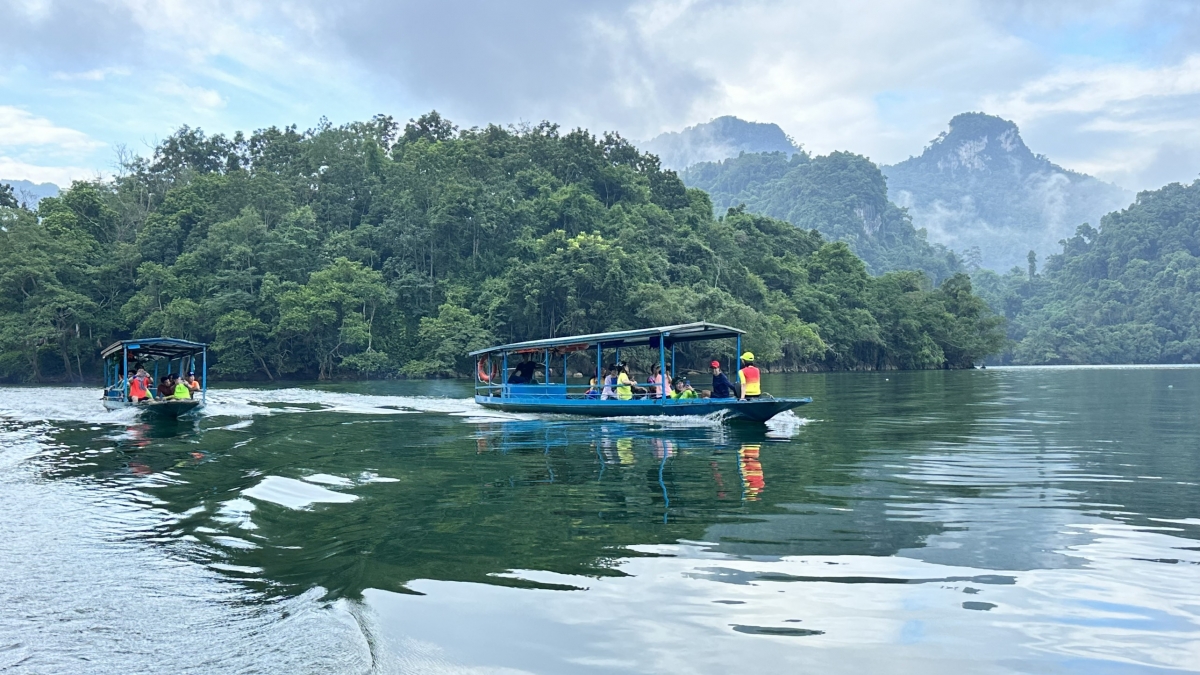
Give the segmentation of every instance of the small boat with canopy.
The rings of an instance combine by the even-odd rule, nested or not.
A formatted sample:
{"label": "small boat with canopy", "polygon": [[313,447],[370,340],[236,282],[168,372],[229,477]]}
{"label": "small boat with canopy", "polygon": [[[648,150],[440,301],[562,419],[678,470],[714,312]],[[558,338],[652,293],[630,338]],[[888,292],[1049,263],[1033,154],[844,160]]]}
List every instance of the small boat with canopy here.
{"label": "small boat with canopy", "polygon": [[[206,402],[207,378],[207,344],[172,338],[158,337],[117,341],[101,352],[105,377],[103,404],[108,410],[136,409],[144,415],[167,419],[174,419],[202,408]],[[142,402],[134,402],[130,395],[130,378],[140,369],[145,369],[152,379],[150,391],[163,375],[177,375],[181,377],[189,373],[196,373],[201,388],[191,393],[191,398],[153,398]]]}
{"label": "small boat with canopy", "polygon": [[[645,365],[657,363],[660,371],[675,380],[677,347],[700,341],[728,339],[736,342],[735,356],[742,353],[743,330],[704,321],[670,326],[537,340],[491,347],[469,353],[476,359],[475,402],[487,408],[511,412],[534,412],[609,417],[706,415],[723,411],[735,417],[764,422],[782,412],[810,403],[812,398],[776,398],[766,395],[747,400],[732,398],[667,398],[660,395],[648,395],[626,399],[598,397],[595,390],[602,384],[606,355],[611,355],[613,363],[621,362],[621,349]],[[522,361],[537,359],[544,374],[543,383],[510,383],[509,373]],[[569,383],[570,364],[581,365],[585,358],[588,365],[585,370],[596,370],[596,385]],[[736,367],[729,367],[730,378],[736,378]],[[561,369],[560,375],[551,376],[556,369]]]}

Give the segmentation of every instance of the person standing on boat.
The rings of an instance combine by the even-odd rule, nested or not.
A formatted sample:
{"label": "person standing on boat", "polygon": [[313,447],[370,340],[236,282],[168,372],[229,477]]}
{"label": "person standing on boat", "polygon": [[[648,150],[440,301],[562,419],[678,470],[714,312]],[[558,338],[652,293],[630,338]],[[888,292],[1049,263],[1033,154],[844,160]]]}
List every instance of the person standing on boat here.
{"label": "person standing on boat", "polygon": [[196,378],[194,372],[189,372],[185,383],[193,396],[195,392],[201,391],[201,383]]}
{"label": "person standing on boat", "polygon": [[754,359],[753,353],[747,351],[741,357],[742,366],[738,373],[741,394],[739,400],[756,399],[761,395],[760,380],[760,374],[758,369],[753,365]]}
{"label": "person standing on boat", "polygon": [[710,364],[712,371],[712,387],[711,398],[733,398],[732,385],[727,376],[721,370],[719,361],[713,360]]}

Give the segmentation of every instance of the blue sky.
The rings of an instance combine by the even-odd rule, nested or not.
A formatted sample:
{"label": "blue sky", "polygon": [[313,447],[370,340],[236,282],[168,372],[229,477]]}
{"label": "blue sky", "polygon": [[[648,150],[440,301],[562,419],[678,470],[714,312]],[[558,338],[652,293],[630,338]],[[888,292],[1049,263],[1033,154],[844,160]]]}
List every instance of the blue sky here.
{"label": "blue sky", "polygon": [[1015,120],[1031,148],[1066,166],[1139,190],[1200,177],[1200,4],[1180,1],[973,1],[923,0],[815,2],[771,0],[531,1],[515,4],[446,0],[441,3],[297,0],[286,4],[256,0],[0,0],[0,178],[60,182],[112,174],[120,149],[146,155],[157,141],[183,124],[223,133],[292,124],[309,129],[324,115],[336,124],[384,113],[404,120],[435,108],[461,125],[552,121],[641,139],[727,114],[776,123],[811,151],[851,150],[888,164],[918,153],[959,111],[980,110]]}

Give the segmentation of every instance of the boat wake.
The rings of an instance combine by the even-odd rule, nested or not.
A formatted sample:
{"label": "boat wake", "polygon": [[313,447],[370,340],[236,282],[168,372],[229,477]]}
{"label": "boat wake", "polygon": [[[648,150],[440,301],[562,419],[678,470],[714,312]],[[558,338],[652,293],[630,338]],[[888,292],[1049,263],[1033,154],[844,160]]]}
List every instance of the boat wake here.
{"label": "boat wake", "polygon": [[[298,387],[279,389],[236,388],[208,390],[207,405],[193,416],[201,418],[231,417],[241,419],[223,427],[230,429],[241,428],[253,417],[314,412],[337,412],[364,415],[396,415],[426,413],[439,413],[457,417],[470,424],[486,424],[546,420],[595,420],[591,418],[557,414],[504,412],[485,408],[475,403],[473,399],[430,396],[391,396],[336,392]],[[109,411],[102,406],[97,389],[90,387],[0,387],[0,418],[24,423],[67,422],[126,425],[138,421],[138,411],[131,408]],[[626,424],[662,429],[716,428],[725,425],[732,416],[728,411],[722,410],[706,415],[625,417],[608,419]],[[775,438],[791,438],[808,421],[787,411],[767,422],[768,436]]]}

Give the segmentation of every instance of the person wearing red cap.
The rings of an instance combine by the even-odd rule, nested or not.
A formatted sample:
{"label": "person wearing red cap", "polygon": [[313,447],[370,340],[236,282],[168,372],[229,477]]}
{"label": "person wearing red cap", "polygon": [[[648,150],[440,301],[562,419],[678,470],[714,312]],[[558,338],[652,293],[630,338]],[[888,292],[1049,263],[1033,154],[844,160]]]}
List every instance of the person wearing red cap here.
{"label": "person wearing red cap", "polygon": [[726,375],[722,372],[718,361],[714,360],[710,364],[712,372],[712,398],[732,398],[733,396],[731,384]]}

